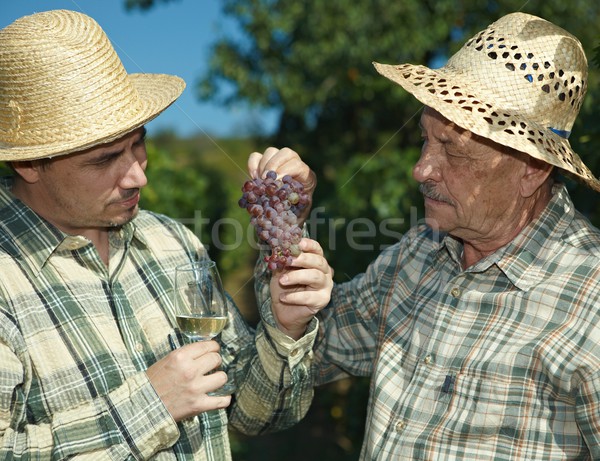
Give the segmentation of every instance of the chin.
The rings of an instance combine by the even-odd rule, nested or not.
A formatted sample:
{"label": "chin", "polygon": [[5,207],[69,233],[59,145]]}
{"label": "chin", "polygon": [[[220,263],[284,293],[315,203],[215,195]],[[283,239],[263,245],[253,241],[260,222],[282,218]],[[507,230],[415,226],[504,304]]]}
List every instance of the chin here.
{"label": "chin", "polygon": [[138,212],[137,207],[136,210],[129,215],[113,219],[113,220],[109,221],[107,227],[112,228],[119,228],[130,222],[137,216]]}
{"label": "chin", "polygon": [[425,216],[425,222],[428,226],[434,230],[442,232],[447,230],[447,229],[442,220],[435,216],[435,213],[430,213],[426,211]]}

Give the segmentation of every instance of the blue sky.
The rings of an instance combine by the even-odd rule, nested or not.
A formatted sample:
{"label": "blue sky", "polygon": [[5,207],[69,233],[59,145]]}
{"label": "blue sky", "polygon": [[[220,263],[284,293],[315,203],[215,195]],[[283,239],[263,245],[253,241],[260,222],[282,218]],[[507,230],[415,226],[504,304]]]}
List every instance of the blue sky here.
{"label": "blue sky", "polygon": [[264,111],[250,110],[242,105],[226,108],[210,103],[200,103],[193,94],[193,88],[197,79],[207,68],[211,45],[218,37],[235,34],[235,23],[222,15],[220,0],[180,0],[164,4],[160,3],[147,12],[134,11],[126,13],[123,0],[3,0],[0,9],[0,27],[4,27],[22,16],[52,9],[68,9],[82,12],[94,18],[106,32],[122,60],[128,72],[168,73],[178,75],[186,81],[187,88],[175,104],[148,125],[150,133],[165,128],[172,129],[184,137],[201,131],[213,136],[225,136],[244,132],[250,124],[260,126],[266,131],[273,130],[275,115]]}

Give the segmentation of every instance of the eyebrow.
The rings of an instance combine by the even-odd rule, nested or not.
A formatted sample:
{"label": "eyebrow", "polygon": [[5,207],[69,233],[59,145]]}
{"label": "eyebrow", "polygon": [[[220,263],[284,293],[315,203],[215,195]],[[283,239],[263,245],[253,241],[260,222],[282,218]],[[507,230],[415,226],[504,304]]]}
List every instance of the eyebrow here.
{"label": "eyebrow", "polygon": [[[116,157],[120,155],[124,152],[124,149],[114,150],[114,148],[111,148],[106,151],[101,153],[96,157],[86,162],[91,165],[98,164],[113,157]],[[147,133],[147,130],[145,126],[142,126],[139,138],[134,141],[136,144],[144,141]]]}

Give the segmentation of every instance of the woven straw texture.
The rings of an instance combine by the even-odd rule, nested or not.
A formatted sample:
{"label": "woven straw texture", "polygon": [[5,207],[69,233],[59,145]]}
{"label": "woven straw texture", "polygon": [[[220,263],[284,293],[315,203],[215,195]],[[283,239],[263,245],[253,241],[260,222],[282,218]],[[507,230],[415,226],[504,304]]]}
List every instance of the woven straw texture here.
{"label": "woven straw texture", "polygon": [[80,13],[64,10],[55,10],[22,17],[0,31],[0,160],[28,160],[67,154],[115,140],[150,121],[175,101],[186,86],[180,77],[158,74],[127,74],[107,36],[93,19]]}
{"label": "woven straw texture", "polygon": [[599,192],[600,183],[572,149],[567,138],[582,105],[587,83],[587,61],[580,42],[572,35],[546,20],[523,13],[513,13],[503,17],[473,37],[441,68],[433,70],[423,66],[410,64],[392,65],[373,63],[379,73],[402,86],[424,104],[433,108],[461,127],[501,144],[509,146],[557,167]]}

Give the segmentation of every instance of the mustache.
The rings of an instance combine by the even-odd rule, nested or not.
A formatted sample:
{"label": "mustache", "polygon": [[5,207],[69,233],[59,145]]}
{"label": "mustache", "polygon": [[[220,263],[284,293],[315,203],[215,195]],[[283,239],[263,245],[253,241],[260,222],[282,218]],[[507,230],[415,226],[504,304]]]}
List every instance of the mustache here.
{"label": "mustache", "polygon": [[444,195],[439,192],[434,184],[430,183],[421,183],[419,186],[419,190],[425,197],[452,205],[454,205],[453,201]]}
{"label": "mustache", "polygon": [[138,188],[136,189],[129,189],[123,193],[121,195],[120,200],[127,200],[132,198],[137,195],[140,191],[140,189]]}
{"label": "mustache", "polygon": [[110,204],[111,203],[119,203],[130,199],[137,195],[140,191],[140,190],[141,189],[138,188],[134,189],[129,189],[120,193],[119,197],[115,199],[111,200]]}

